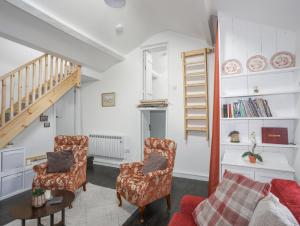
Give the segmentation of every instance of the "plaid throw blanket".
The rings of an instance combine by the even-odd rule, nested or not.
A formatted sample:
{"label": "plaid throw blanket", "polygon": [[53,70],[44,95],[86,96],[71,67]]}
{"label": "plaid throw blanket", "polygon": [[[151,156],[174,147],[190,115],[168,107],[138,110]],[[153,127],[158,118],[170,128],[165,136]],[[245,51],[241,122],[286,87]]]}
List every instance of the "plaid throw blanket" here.
{"label": "plaid throw blanket", "polygon": [[256,182],[242,175],[233,173],[226,171],[221,182],[214,193],[207,199],[200,203],[195,209],[193,213],[194,220],[198,226],[213,226],[217,225],[228,226],[243,226],[248,225],[258,202],[267,195],[269,194],[271,185],[267,183]]}

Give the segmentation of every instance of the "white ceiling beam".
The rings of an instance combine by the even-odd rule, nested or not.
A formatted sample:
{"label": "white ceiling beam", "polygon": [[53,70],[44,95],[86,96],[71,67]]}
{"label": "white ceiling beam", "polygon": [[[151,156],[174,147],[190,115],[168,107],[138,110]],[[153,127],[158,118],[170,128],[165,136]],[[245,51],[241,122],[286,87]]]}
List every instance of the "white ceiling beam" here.
{"label": "white ceiling beam", "polygon": [[123,55],[121,53],[102,42],[91,37],[90,37],[83,32],[78,30],[70,25],[68,25],[63,21],[59,19],[40,8],[35,5],[29,3],[22,0],[6,0],[6,1],[23,10],[27,12],[41,20],[70,35],[82,41],[87,43],[92,46],[106,53],[111,55],[121,61],[125,59]]}
{"label": "white ceiling beam", "polygon": [[[0,35],[6,38],[40,51],[65,56],[77,63],[88,67],[100,72],[104,71],[117,63],[121,62],[124,58],[123,56],[103,46],[99,45],[99,43],[86,42],[75,37],[36,17],[6,1],[0,1]],[[94,48],[96,43],[99,48]]]}

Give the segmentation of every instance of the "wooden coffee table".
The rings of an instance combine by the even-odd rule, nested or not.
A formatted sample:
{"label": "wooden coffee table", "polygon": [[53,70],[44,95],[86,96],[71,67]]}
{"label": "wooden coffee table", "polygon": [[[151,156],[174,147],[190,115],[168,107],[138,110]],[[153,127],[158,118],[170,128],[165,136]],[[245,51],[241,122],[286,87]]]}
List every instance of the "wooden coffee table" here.
{"label": "wooden coffee table", "polygon": [[[11,209],[11,216],[22,221],[22,226],[25,226],[26,220],[33,219],[37,219],[37,224],[38,226],[42,226],[41,221],[41,217],[45,217],[50,215],[50,225],[53,226],[64,226],[65,224],[65,208],[71,206],[72,203],[75,197],[74,193],[70,191],[64,190],[60,190],[56,191],[52,191],[52,196],[62,196],[63,198],[63,202],[59,204],[49,205],[47,202],[43,207],[37,208],[32,207],[31,200],[32,199],[28,199],[16,206]],[[54,221],[54,214],[61,211],[61,216],[62,220],[59,222],[55,224]]]}

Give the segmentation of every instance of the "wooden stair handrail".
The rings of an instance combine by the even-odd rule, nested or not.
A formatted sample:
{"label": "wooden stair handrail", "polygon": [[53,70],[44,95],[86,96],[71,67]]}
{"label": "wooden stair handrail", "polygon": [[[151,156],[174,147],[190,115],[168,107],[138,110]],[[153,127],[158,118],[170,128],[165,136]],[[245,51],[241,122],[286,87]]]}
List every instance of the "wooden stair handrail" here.
{"label": "wooden stair handrail", "polygon": [[[5,125],[27,109],[42,97],[53,89],[72,74],[80,69],[80,65],[71,62],[63,57],[57,56],[50,54],[44,54],[22,65],[0,77],[1,97],[0,114],[0,129],[5,126]],[[14,87],[16,83],[17,88]]]}

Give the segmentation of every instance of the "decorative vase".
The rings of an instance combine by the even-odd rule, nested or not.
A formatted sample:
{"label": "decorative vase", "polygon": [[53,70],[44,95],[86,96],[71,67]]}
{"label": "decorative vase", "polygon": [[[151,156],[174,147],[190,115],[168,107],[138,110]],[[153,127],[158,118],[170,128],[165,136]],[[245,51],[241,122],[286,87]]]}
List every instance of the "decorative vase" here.
{"label": "decorative vase", "polygon": [[250,155],[248,156],[250,163],[254,163],[252,164],[256,163],[256,157],[254,156]]}
{"label": "decorative vase", "polygon": [[43,195],[36,196],[32,196],[32,206],[36,208],[41,207],[46,203],[46,201],[45,194],[41,194]]}

